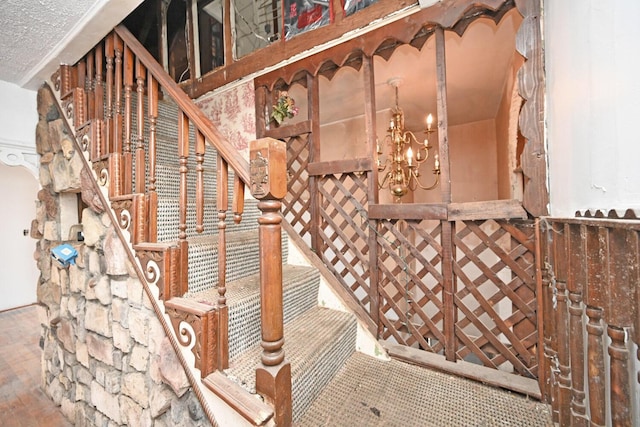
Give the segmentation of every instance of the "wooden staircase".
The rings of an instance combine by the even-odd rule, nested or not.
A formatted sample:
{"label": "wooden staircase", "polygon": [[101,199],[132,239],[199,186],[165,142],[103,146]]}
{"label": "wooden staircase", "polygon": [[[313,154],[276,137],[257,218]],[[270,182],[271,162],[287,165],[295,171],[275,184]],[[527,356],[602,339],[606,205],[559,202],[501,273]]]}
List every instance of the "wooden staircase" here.
{"label": "wooden staircase", "polygon": [[[257,202],[245,199],[244,187],[250,184],[248,163],[237,154],[188,98],[124,27],[118,27],[77,65],[63,66],[52,78],[61,107],[65,111],[96,180],[96,184],[110,207],[121,237],[130,251],[148,295],[153,298],[160,319],[172,327],[173,345],[179,353],[204,408],[209,408],[207,388],[252,425],[288,425],[299,419],[356,348],[356,321],[352,314],[318,307],[319,272],[311,267],[284,264],[279,270],[265,264],[264,250],[286,262],[288,245],[279,228],[278,202],[273,196]],[[286,354],[283,350],[282,323],[286,334]]]}

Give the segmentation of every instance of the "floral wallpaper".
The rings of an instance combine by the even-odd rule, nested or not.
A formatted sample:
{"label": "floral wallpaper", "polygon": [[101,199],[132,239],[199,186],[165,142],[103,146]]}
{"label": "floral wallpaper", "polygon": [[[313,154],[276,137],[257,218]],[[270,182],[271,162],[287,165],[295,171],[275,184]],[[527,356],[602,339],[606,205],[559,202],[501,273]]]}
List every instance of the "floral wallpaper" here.
{"label": "floral wallpaper", "polygon": [[195,101],[204,113],[208,117],[234,148],[241,152],[248,161],[249,154],[249,142],[256,139],[255,100],[255,94],[253,80],[247,82],[229,89],[207,94]]}

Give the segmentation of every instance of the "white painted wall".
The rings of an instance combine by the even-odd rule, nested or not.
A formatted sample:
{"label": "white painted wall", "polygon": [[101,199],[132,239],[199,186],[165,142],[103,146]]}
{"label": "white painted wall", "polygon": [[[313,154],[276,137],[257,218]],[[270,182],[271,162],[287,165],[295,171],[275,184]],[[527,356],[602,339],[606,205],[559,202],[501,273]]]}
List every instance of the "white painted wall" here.
{"label": "white painted wall", "polygon": [[[28,235],[24,237],[23,230],[30,230],[31,220],[35,218],[35,202],[39,188],[39,183],[36,176],[37,155],[35,149],[35,131],[38,118],[36,103],[37,92],[23,89],[11,83],[0,81],[0,199],[4,208],[0,210],[0,261],[3,265],[0,269],[0,310],[3,310],[36,302],[36,283],[39,275],[33,256],[36,242]],[[22,166],[9,166],[9,164]]]}
{"label": "white painted wall", "polygon": [[552,216],[574,216],[576,210],[640,208],[640,89],[638,43],[640,39],[640,26],[636,23],[640,12],[640,3],[636,0],[544,0],[545,45],[547,85],[547,138],[549,158],[550,208]]}
{"label": "white painted wall", "polygon": [[0,80],[0,144],[7,143],[18,145],[26,146],[35,152],[35,131],[38,118],[36,106],[37,91],[23,89],[17,85]]}

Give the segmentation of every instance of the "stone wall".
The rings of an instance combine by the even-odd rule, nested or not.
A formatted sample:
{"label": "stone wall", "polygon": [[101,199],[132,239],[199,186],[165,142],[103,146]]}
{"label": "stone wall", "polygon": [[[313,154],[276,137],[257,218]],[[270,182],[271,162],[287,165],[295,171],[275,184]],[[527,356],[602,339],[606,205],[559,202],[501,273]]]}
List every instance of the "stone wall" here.
{"label": "stone wall", "polygon": [[[37,216],[32,225],[31,235],[38,240],[35,256],[40,270],[38,298],[42,328],[42,387],[69,420],[79,426],[206,426],[210,424],[165,333],[141,284],[100,198],[94,191],[90,173],[84,169],[82,157],[55,105],[55,100],[48,89],[44,88],[38,92],[38,108],[39,120],[36,133],[37,150],[41,157],[40,178],[42,188],[38,194]],[[78,251],[77,263],[62,269],[50,256],[51,249],[63,243],[71,243]],[[81,229],[84,240],[79,242],[76,237]],[[79,213],[78,204],[86,207]],[[72,226],[80,221],[82,228]],[[84,203],[79,202],[79,194]]]}

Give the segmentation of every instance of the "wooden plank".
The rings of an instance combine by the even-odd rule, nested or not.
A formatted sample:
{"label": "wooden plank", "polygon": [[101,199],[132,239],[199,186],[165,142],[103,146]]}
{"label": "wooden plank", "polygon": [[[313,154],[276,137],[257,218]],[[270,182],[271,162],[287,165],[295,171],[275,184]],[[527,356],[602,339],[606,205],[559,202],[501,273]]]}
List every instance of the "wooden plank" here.
{"label": "wooden plank", "polygon": [[[372,56],[363,56],[363,81],[365,102],[364,107],[365,132],[367,140],[367,151],[371,156],[372,159],[377,159],[377,145],[375,89],[375,83],[374,62]],[[375,232],[377,225],[376,221],[369,219],[369,223],[368,234],[370,283],[369,290],[369,313],[374,323],[378,325],[377,330],[380,331],[380,311],[379,306],[380,304],[378,258],[379,247],[377,243],[377,237]],[[373,166],[367,176],[367,205],[378,204],[378,168]]]}
{"label": "wooden plank", "polygon": [[273,417],[274,413],[273,408],[248,392],[238,384],[230,379],[223,372],[217,371],[203,379],[203,383],[215,394],[249,422],[253,425],[264,425]]}
{"label": "wooden plank", "polygon": [[[308,116],[308,121],[310,124],[310,133],[307,138],[308,157],[306,171],[308,175],[307,183],[309,194],[309,204],[310,224],[311,246],[317,253],[321,253],[320,244],[319,231],[321,219],[321,204],[319,190],[320,179],[310,175],[309,170],[310,163],[320,160],[321,152],[320,129],[320,98],[319,77],[307,73],[306,77]],[[302,166],[297,175],[302,179],[304,171]],[[298,162],[300,165],[304,164],[303,160]]]}
{"label": "wooden plank", "polygon": [[265,131],[264,136],[269,137],[276,139],[284,139],[303,134],[312,132],[312,122],[310,119],[290,125],[286,125],[278,127],[273,127]]}
{"label": "wooden plank", "polygon": [[370,172],[373,168],[373,161],[369,158],[357,158],[355,159],[339,160],[324,162],[319,162],[309,163],[307,167],[308,172],[310,176],[335,175],[354,172]]}
{"label": "wooden plank", "polygon": [[396,345],[381,341],[381,345],[388,351],[390,356],[393,358],[417,365],[435,369],[444,372],[475,380],[490,385],[500,387],[518,392],[536,399],[541,399],[541,395],[536,380],[527,378],[520,376],[511,374],[464,361],[453,362],[447,361],[440,355],[423,351],[405,346]]}
{"label": "wooden plank", "polygon": [[447,220],[447,212],[446,205],[437,203],[419,204],[373,204],[369,206],[369,219],[396,219],[419,220]]}
{"label": "wooden plank", "polygon": [[543,216],[548,214],[549,195],[547,190],[546,161],[544,138],[544,117],[545,89],[543,47],[540,20],[541,11],[540,0],[516,0],[516,6],[524,18],[516,36],[516,49],[526,60],[517,75],[519,92],[525,102],[521,110],[519,123],[521,132],[526,141],[522,155],[522,170],[525,177],[525,183],[523,199],[523,206],[534,216]]}
{"label": "wooden plank", "polygon": [[439,146],[438,150],[440,157],[441,166],[440,171],[440,187],[442,198],[442,202],[446,204],[451,203],[451,192],[450,169],[448,137],[448,116],[447,97],[446,74],[445,39],[444,30],[442,27],[437,27],[435,32],[436,38],[436,69],[437,85],[436,89],[437,95],[437,115]]}
{"label": "wooden plank", "polygon": [[514,218],[523,219],[527,219],[527,213],[518,200],[493,200],[489,201],[472,202],[456,203],[450,203],[447,206],[449,221],[466,220],[503,219]]}

